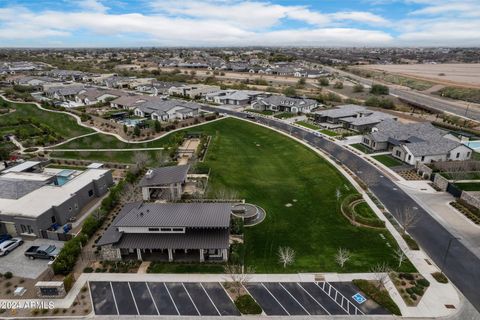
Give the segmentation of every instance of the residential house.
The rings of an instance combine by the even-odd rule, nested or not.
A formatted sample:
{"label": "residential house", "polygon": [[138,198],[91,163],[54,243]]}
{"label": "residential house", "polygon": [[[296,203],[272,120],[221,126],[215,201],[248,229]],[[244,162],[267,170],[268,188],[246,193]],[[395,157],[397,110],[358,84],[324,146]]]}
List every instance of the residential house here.
{"label": "residential house", "polygon": [[146,260],[183,261],[227,261],[228,257],[230,226],[232,203],[150,203],[134,202],[125,205],[100,239],[96,245],[100,247],[103,259],[112,261],[125,259]]}
{"label": "residential house", "polygon": [[111,89],[97,88],[86,88],[81,91],[76,95],[75,100],[78,104],[79,103],[86,105],[92,105],[98,103],[103,103],[109,100],[114,99],[126,95],[126,93],[122,91],[118,90]]}
{"label": "residential house", "polygon": [[85,75],[85,73],[81,71],[71,70],[63,70],[56,69],[46,72],[47,75],[61,81],[81,81]]}
{"label": "residential house", "polygon": [[309,113],[318,106],[318,102],[312,99],[296,98],[287,97],[282,95],[272,95],[272,96],[264,98],[259,99],[255,101],[251,105],[253,109],[263,111],[267,110],[277,112],[304,113]]}
{"label": "residential house", "polygon": [[251,102],[261,97],[266,97],[272,94],[260,91],[244,90],[221,90],[211,93],[210,93],[205,96],[205,100],[216,103],[226,105],[237,105],[242,106],[246,105],[251,104]]}
{"label": "residential house", "polygon": [[192,102],[188,102],[179,100],[172,100],[156,99],[154,100],[148,101],[138,104],[134,110],[134,114],[139,117],[150,117],[152,120],[167,121],[177,120],[175,119],[181,120],[197,116],[201,107],[197,104]]}
{"label": "residential house", "polygon": [[371,149],[377,151],[391,151],[393,157],[412,165],[416,165],[419,163],[429,163],[437,161],[456,161],[467,160],[471,158],[473,150],[463,144],[455,137],[444,130],[437,128],[428,122],[404,124],[393,120],[385,120],[373,127],[371,133],[363,136],[362,143]]}
{"label": "residential house", "polygon": [[188,97],[192,99],[201,98],[208,94],[213,92],[220,91],[220,86],[215,86],[199,84],[200,85],[185,85],[176,87],[172,87],[168,89],[168,94],[171,95],[181,96]]}
{"label": "residential house", "polygon": [[173,201],[180,200],[183,193],[183,188],[187,180],[187,174],[190,167],[189,165],[180,165],[176,166],[162,167],[148,170],[144,177],[141,180],[139,184],[142,190],[143,201],[157,200],[161,199],[164,200]]}
{"label": "residential house", "polygon": [[387,119],[398,119],[394,116],[386,113],[370,110],[362,106],[350,104],[348,105],[342,105],[335,108],[313,112],[315,122],[322,123],[337,124],[341,125],[345,128],[361,132],[370,131],[372,127]]}
{"label": "residential house", "polygon": [[46,97],[50,99],[56,100],[67,101],[74,101],[77,95],[85,89],[83,84],[70,84],[72,85],[50,86],[45,88],[44,92]]}
{"label": "residential house", "polygon": [[153,96],[164,95],[168,94],[168,90],[173,87],[176,87],[180,85],[179,83],[167,82],[159,81],[155,80],[148,83],[136,86],[135,90],[140,92],[142,93],[149,94]]}

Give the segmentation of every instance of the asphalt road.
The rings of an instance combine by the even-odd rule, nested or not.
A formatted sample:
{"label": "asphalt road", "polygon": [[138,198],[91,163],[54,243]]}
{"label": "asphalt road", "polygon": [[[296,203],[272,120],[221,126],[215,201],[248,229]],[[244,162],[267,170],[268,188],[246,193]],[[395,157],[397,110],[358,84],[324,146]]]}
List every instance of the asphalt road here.
{"label": "asphalt road", "polygon": [[[460,290],[476,309],[480,312],[480,259],[475,255],[459,240],[455,239],[451,233],[446,229],[408,195],[394,184],[388,177],[383,176],[381,172],[371,164],[350,151],[326,139],[318,137],[312,133],[302,129],[285,123],[281,121],[261,117],[257,117],[254,121],[280,130],[302,139],[311,145],[333,156],[355,173],[363,180],[368,181],[369,188],[391,213],[398,219],[397,210],[404,208],[416,208],[418,215],[418,222],[408,231],[439,267],[443,267],[445,273],[449,278]],[[221,109],[221,112],[241,118],[247,119],[247,113]],[[450,240],[452,240],[448,255],[444,266],[445,253]],[[218,108],[205,106],[201,108],[210,111],[219,111]]]}
{"label": "asphalt road", "polygon": [[[480,110],[472,108],[467,109],[463,106],[453,102],[423,94],[409,89],[399,89],[398,86],[385,84],[389,87],[390,95],[394,95],[401,99],[414,105],[418,105],[422,107],[443,112],[448,112],[455,115],[468,118],[475,120],[480,121]],[[360,77],[351,73],[329,67],[327,69],[331,72],[335,72],[342,76],[349,77],[366,86],[372,86],[372,80]]]}

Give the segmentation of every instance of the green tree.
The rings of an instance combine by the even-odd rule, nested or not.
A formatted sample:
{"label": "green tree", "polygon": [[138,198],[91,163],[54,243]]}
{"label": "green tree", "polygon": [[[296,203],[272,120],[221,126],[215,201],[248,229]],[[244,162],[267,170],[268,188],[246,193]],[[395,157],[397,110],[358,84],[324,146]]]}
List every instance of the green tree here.
{"label": "green tree", "polygon": [[298,95],[297,94],[297,93],[294,87],[290,86],[284,89],[283,94],[290,97]]}
{"label": "green tree", "polygon": [[324,77],[320,77],[318,81],[321,86],[327,86],[329,85],[329,81],[328,78]]}
{"label": "green tree", "polygon": [[139,136],[141,134],[141,130],[140,130],[139,126],[135,126],[134,129],[133,133],[135,136]]}
{"label": "green tree", "polygon": [[161,123],[157,120],[154,121],[154,128],[156,133],[157,131],[157,133],[161,131],[162,127],[161,129]]}
{"label": "green tree", "polygon": [[334,85],[334,88],[337,89],[343,89],[343,87],[344,87],[342,82],[341,81],[337,81]]}
{"label": "green tree", "polygon": [[123,132],[126,134],[128,132],[128,128],[127,125],[124,124],[123,127]]}
{"label": "green tree", "polygon": [[305,78],[300,78],[297,82],[297,88],[303,88],[305,86],[306,82]]}
{"label": "green tree", "polygon": [[377,95],[388,95],[389,93],[389,88],[386,86],[378,84],[373,84],[371,88],[370,93]]}

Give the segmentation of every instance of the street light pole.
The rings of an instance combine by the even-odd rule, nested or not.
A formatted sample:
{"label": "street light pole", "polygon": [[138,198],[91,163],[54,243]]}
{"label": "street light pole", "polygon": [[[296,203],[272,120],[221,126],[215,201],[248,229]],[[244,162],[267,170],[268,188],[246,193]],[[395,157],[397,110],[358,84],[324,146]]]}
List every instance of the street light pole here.
{"label": "street light pole", "polygon": [[441,270],[440,270],[442,275],[444,274],[444,270],[445,268],[448,255],[451,245],[452,241],[455,240],[459,240],[459,238],[455,237],[450,237],[445,253],[443,259]]}

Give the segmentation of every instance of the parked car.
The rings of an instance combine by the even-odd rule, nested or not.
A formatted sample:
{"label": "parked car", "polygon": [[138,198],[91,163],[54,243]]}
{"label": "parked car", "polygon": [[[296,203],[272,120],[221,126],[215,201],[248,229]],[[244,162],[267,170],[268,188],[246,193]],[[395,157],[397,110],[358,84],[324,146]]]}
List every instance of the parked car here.
{"label": "parked car", "polygon": [[4,234],[0,235],[0,244],[7,240],[9,240],[13,237],[11,235],[7,234]]}
{"label": "parked car", "polygon": [[32,246],[24,253],[28,258],[32,259],[32,260],[37,258],[42,259],[47,259],[54,260],[61,250],[54,245],[43,245],[41,246]]}
{"label": "parked car", "polygon": [[20,238],[13,238],[9,240],[7,240],[5,241],[0,244],[0,256],[5,256],[19,246],[23,244],[23,240]]}

